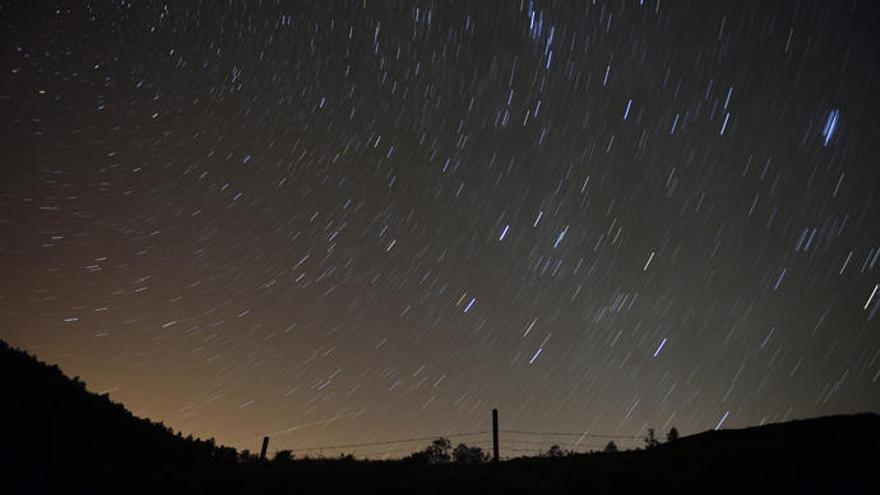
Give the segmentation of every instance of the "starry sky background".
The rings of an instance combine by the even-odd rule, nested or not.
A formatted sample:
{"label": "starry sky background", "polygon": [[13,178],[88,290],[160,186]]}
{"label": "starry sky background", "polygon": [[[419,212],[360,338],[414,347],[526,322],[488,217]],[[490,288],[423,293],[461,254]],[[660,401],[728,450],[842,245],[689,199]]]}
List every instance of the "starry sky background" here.
{"label": "starry sky background", "polygon": [[684,434],[829,414],[880,410],[880,198],[880,66],[877,7],[866,1],[792,2],[520,2],[222,2],[206,1],[4,2],[0,8],[0,269],[0,337],[62,367],[141,415],[238,448],[256,449],[263,434],[273,435],[273,446],[298,448],[488,429],[490,409],[499,408],[503,428],[638,435],[676,425]]}

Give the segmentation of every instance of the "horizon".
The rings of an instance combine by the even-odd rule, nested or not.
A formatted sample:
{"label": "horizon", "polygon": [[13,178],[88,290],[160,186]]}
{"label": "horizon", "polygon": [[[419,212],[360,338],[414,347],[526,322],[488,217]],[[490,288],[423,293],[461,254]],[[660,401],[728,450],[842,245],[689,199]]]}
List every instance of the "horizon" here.
{"label": "horizon", "polygon": [[[682,436],[675,426],[667,432],[653,432],[654,428],[649,428],[644,435],[615,435],[592,432],[575,433],[567,432],[534,432],[500,429],[500,447],[498,460],[502,461],[610,453],[622,453],[644,451],[666,444],[676,443],[689,437],[696,437],[723,431],[735,433],[764,427],[783,426],[806,422],[815,424],[833,419],[873,416],[880,417],[874,410],[854,413],[805,418],[795,418],[775,423],[764,423],[737,428],[714,428]],[[370,442],[359,444],[312,446],[297,448],[285,446],[266,449],[266,458],[278,462],[278,454],[286,452],[291,455],[290,460],[322,460],[401,461],[423,452],[434,441],[447,440],[450,447],[463,446],[474,448],[486,456],[484,462],[491,460],[493,431],[487,430],[482,432],[446,433],[401,439],[375,439]],[[13,352],[23,353],[33,362],[47,368],[57,368],[68,382],[81,384],[85,395],[108,397],[111,402],[122,406],[125,411],[130,411],[124,403],[115,401],[107,394],[89,390],[88,384],[76,377],[70,377],[58,364],[45,361],[23,349],[13,346],[0,339],[0,344]],[[184,431],[174,430],[171,426],[151,418],[135,415],[135,419],[163,425],[169,433],[190,440],[216,442],[214,437],[199,437]],[[232,447],[239,457],[239,462],[264,458],[256,449],[226,445],[218,441],[216,448]],[[268,447],[272,446],[272,435],[267,435],[257,440],[265,441]],[[543,441],[523,440],[521,435],[532,435],[526,438],[541,437]],[[649,439],[657,439],[654,445],[649,444]],[[573,441],[557,440],[566,437]],[[482,437],[480,441],[474,441],[474,437]],[[380,445],[387,448],[376,450]],[[607,442],[602,445],[592,442]]]}

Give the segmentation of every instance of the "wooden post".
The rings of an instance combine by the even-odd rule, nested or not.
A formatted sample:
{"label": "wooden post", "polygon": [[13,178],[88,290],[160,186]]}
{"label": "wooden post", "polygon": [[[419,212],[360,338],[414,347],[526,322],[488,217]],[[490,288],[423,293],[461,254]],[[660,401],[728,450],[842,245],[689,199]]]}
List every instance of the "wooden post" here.
{"label": "wooden post", "polygon": [[498,422],[498,410],[493,408],[492,413],[492,418],[493,440],[493,462],[499,462],[499,445]]}
{"label": "wooden post", "polygon": [[264,436],[260,455],[260,459],[262,460],[266,458],[267,450],[269,441],[269,437],[268,436]]}

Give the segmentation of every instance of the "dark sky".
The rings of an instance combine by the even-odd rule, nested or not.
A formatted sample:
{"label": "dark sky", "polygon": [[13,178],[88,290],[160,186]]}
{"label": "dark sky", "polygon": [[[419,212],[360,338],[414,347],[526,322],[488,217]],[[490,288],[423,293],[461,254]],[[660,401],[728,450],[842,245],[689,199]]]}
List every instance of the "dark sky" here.
{"label": "dark sky", "polygon": [[877,6],[868,1],[421,2],[125,1],[82,2],[25,0],[0,6],[0,337],[47,360],[136,412],[185,431],[253,451],[266,433],[276,446],[297,448],[486,429],[494,406],[508,429],[642,435],[648,427],[689,432],[880,408],[880,63]]}

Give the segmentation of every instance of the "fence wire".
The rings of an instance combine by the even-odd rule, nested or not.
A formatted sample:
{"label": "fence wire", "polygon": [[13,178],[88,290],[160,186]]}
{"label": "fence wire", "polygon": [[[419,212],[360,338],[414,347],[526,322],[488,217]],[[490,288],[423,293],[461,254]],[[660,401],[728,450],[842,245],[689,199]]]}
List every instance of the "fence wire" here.
{"label": "fence wire", "polygon": [[[627,446],[633,449],[635,441],[642,440],[643,436],[604,433],[584,432],[509,430],[499,430],[500,443],[499,448],[504,458],[521,457],[525,455],[546,455],[553,446],[557,447],[565,453],[583,453],[606,448],[608,444],[586,443],[583,440],[596,439],[607,439],[631,445],[622,445],[616,446],[625,451]],[[457,443],[466,443],[466,439],[473,438],[473,442],[467,446],[481,448],[484,452],[492,453],[492,431],[475,431],[395,439],[357,443],[308,447],[290,450],[295,454],[331,458],[335,456],[324,456],[331,453],[337,456],[351,455],[356,458],[367,459],[399,459],[423,450],[425,446],[419,445],[405,445],[420,442],[432,442],[437,439],[444,438],[452,441],[453,446]],[[382,449],[371,449],[371,447],[387,447]],[[490,438],[475,438],[485,435]]]}

